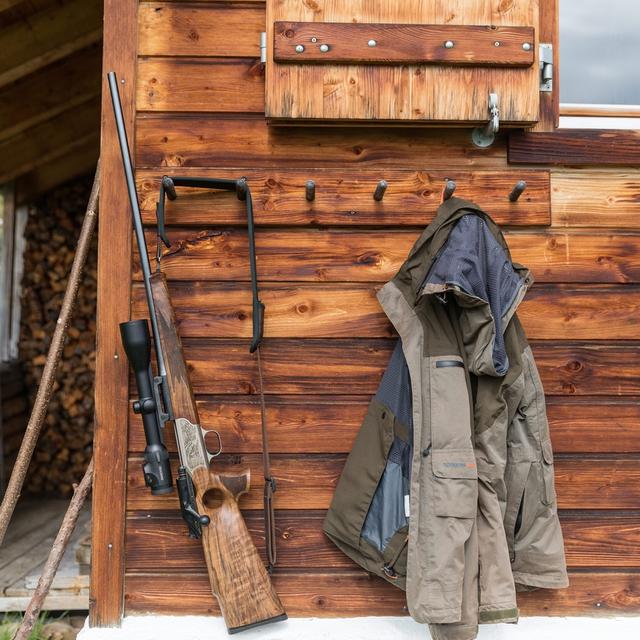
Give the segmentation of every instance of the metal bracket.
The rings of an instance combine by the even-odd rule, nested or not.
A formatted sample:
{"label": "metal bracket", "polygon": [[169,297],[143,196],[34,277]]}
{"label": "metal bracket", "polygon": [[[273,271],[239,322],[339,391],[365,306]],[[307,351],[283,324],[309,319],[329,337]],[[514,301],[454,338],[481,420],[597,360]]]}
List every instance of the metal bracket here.
{"label": "metal bracket", "polygon": [[553,45],[549,43],[541,43],[539,47],[540,86],[540,92],[551,92],[553,83]]}
{"label": "metal bracket", "polygon": [[495,136],[499,130],[499,101],[498,94],[494,93],[490,93],[488,104],[489,116],[489,121],[486,126],[474,128],[472,132],[472,141],[477,147],[484,148],[489,147],[495,141]]}
{"label": "metal bracket", "polygon": [[267,59],[267,32],[260,32],[260,63],[266,63]]}

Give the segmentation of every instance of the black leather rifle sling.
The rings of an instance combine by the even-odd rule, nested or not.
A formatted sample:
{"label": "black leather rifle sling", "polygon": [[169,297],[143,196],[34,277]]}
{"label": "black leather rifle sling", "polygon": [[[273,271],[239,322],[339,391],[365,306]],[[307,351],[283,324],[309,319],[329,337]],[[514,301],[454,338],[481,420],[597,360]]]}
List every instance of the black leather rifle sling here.
{"label": "black leather rifle sling", "polygon": [[236,193],[238,199],[246,202],[246,208],[252,295],[253,333],[249,351],[256,354],[258,374],[258,389],[260,398],[263,470],[264,476],[264,506],[265,538],[269,572],[275,566],[277,557],[276,546],[275,516],[273,502],[273,495],[276,490],[276,483],[271,472],[266,413],[260,345],[263,335],[264,305],[259,298],[257,275],[254,224],[252,198],[246,178],[232,179],[224,179],[193,177],[163,176],[156,209],[157,225],[157,260],[159,268],[162,253],[161,240],[168,249],[171,245],[165,229],[165,197],[175,201],[177,197],[176,186],[232,191]]}

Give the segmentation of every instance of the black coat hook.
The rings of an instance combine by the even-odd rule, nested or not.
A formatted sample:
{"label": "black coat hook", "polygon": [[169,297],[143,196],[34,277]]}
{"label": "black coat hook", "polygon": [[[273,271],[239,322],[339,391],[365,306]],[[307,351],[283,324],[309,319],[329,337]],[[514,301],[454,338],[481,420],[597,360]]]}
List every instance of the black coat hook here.
{"label": "black coat hook", "polygon": [[527,187],[527,183],[523,180],[519,180],[514,187],[510,193],[508,197],[510,202],[516,202]]}
{"label": "black coat hook", "polygon": [[308,180],[305,184],[305,196],[306,200],[310,202],[315,200],[315,194],[316,186],[314,180]]}
{"label": "black coat hook", "polygon": [[447,200],[453,195],[455,191],[457,186],[455,181],[451,180],[447,180],[443,192],[443,201]]}
{"label": "black coat hook", "polygon": [[383,180],[380,180],[377,185],[374,193],[373,197],[375,201],[381,201],[383,198],[388,185],[387,181]]}

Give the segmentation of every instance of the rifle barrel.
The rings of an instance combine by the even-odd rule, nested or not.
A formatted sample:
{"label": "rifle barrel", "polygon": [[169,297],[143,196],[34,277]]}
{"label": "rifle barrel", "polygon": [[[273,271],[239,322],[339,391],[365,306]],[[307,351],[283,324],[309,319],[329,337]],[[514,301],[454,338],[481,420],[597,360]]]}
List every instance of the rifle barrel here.
{"label": "rifle barrel", "polygon": [[133,170],[117,80],[115,72],[111,71],[107,75],[120,148],[135,232],[140,259],[140,263],[143,274],[144,286],[149,312],[158,367],[158,373],[164,380],[166,376],[166,371],[163,353],[159,335],[156,310],[150,283],[151,273],[143,226],[140,212],[138,196],[134,178]]}

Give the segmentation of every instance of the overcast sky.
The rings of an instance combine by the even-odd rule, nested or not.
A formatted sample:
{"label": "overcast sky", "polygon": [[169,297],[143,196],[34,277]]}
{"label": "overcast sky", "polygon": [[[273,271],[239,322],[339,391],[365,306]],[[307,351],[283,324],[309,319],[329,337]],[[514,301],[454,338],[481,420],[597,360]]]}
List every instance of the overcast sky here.
{"label": "overcast sky", "polygon": [[623,104],[640,105],[640,0],[560,0],[560,101],[566,103]]}

